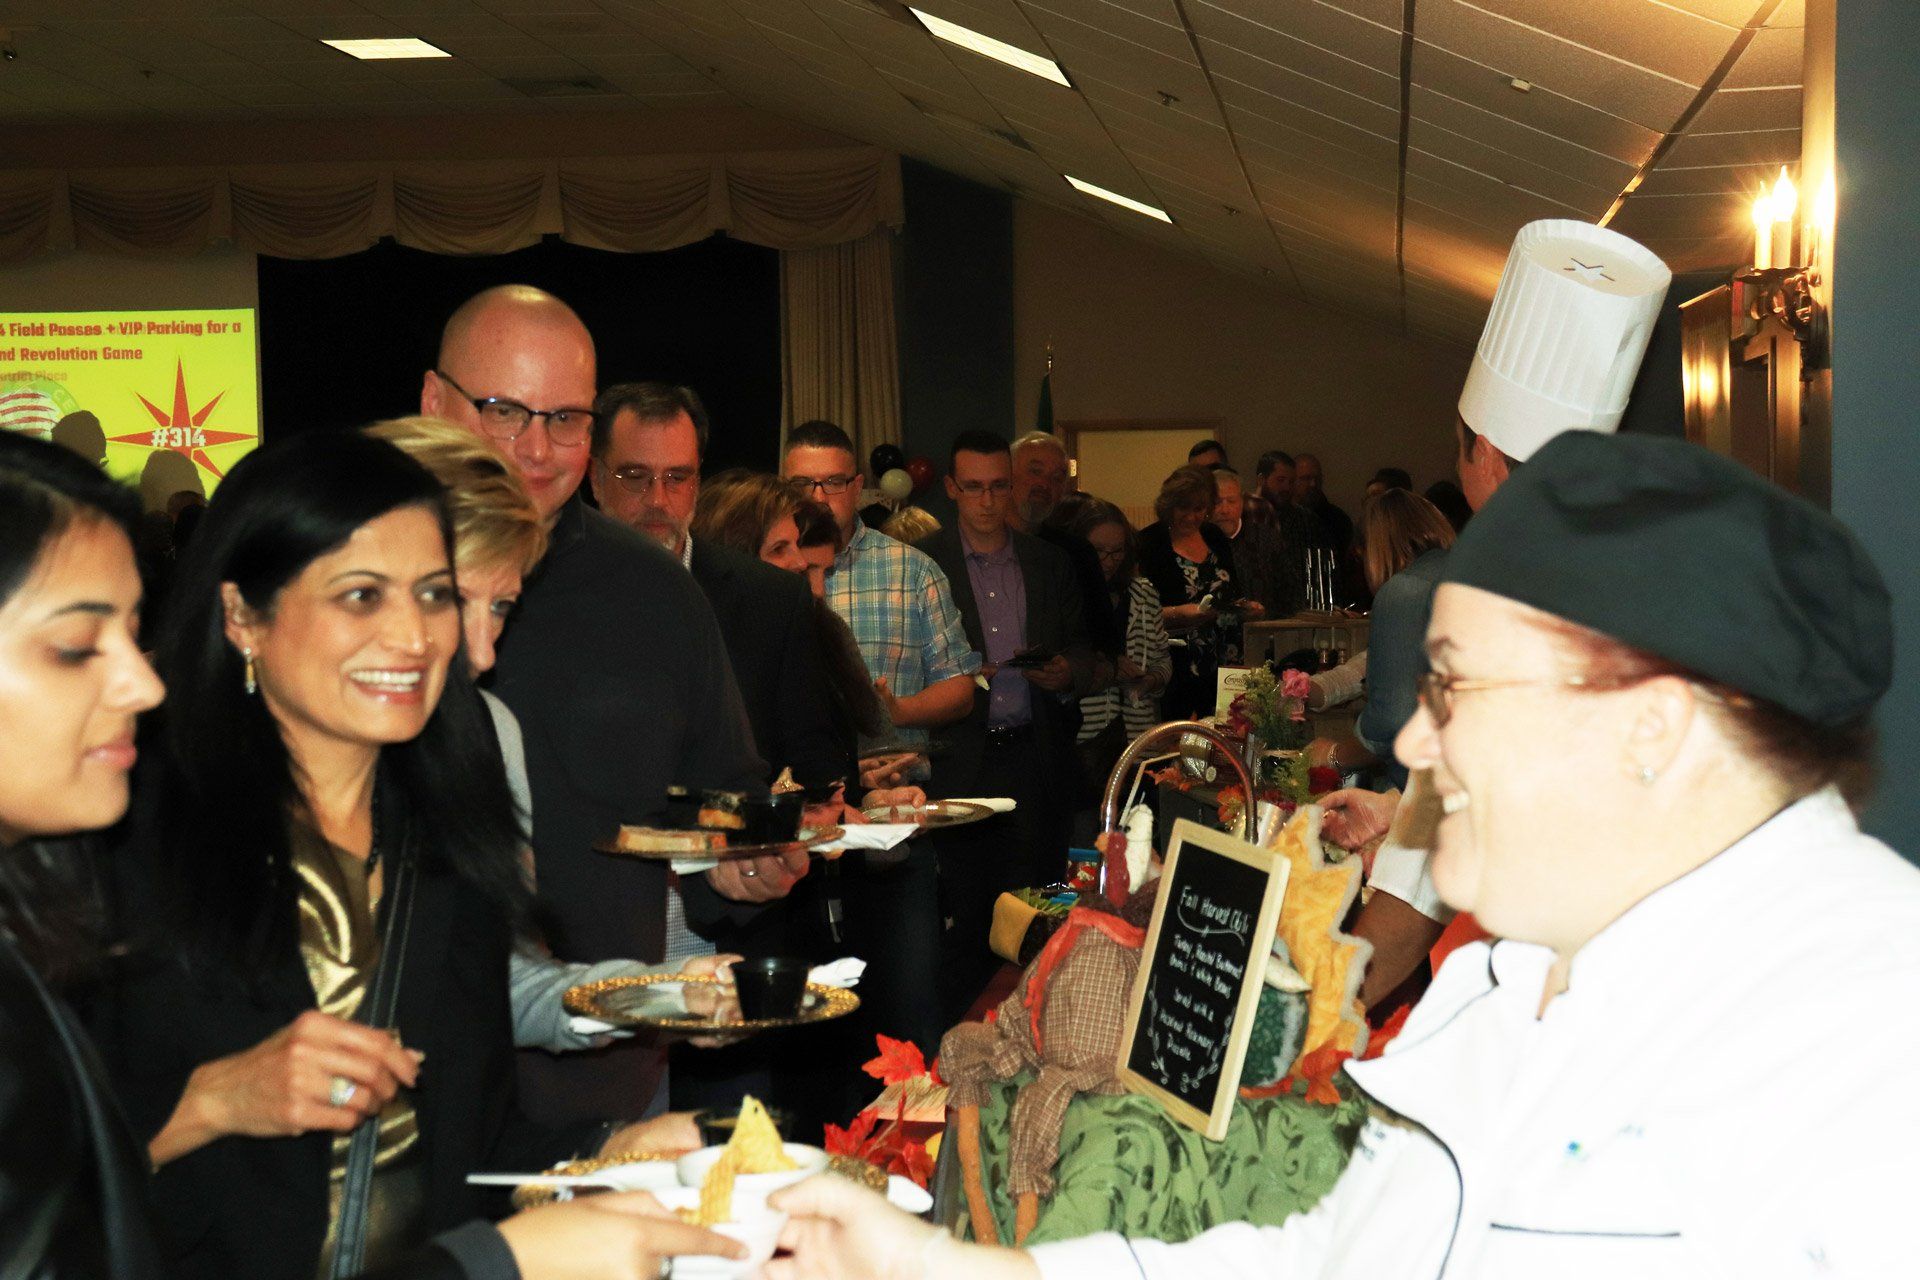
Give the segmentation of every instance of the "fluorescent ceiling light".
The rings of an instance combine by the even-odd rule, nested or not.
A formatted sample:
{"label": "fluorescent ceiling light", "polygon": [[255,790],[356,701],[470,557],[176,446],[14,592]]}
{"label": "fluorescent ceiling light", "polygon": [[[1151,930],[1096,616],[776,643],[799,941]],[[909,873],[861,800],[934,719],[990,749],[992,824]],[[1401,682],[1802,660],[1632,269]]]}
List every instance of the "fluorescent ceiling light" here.
{"label": "fluorescent ceiling light", "polygon": [[1072,87],[1063,70],[1052,60],[909,6],[909,10],[933,36],[973,52],[1065,86]]}
{"label": "fluorescent ceiling light", "polygon": [[450,53],[422,40],[414,38],[390,38],[386,39],[357,39],[323,40],[325,44],[358,59],[371,60],[441,58],[452,57]]}
{"label": "fluorescent ceiling light", "polygon": [[1174,221],[1164,210],[1143,203],[1068,175],[1065,180],[1076,190],[1084,194],[1105,200],[1130,210],[1170,224]]}

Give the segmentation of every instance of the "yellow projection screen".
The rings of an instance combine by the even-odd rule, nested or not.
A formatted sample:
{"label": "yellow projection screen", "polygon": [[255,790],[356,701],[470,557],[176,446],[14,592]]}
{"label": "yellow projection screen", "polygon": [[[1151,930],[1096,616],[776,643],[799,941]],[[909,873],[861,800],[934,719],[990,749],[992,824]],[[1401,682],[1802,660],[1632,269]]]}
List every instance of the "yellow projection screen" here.
{"label": "yellow projection screen", "polygon": [[210,494],[227,471],[258,443],[259,417],[254,310],[245,309],[0,313],[0,428],[54,440],[103,465],[114,476],[138,485],[149,510],[161,509],[181,489]]}

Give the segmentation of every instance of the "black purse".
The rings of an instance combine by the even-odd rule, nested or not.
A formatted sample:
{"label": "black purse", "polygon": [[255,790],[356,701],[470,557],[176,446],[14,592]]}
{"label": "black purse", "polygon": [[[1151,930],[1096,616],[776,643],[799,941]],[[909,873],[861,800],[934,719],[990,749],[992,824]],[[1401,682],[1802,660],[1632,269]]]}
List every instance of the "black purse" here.
{"label": "black purse", "polygon": [[[366,1026],[391,1030],[397,1026],[397,1001],[404,967],[413,906],[416,865],[404,840],[399,854],[391,860],[391,883],[382,903],[382,947],[371,984],[353,1019]],[[351,1136],[344,1175],[331,1272],[332,1280],[346,1280],[362,1272],[374,1167],[379,1135],[379,1118],[377,1113],[362,1121]],[[372,857],[378,861],[380,852],[378,809],[376,802]]]}

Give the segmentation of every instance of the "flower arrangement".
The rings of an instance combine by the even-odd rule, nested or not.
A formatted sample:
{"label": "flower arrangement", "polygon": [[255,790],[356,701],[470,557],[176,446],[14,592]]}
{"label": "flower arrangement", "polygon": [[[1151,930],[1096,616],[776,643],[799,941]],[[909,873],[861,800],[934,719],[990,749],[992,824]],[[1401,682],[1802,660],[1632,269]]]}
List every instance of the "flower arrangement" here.
{"label": "flower arrangement", "polygon": [[1242,693],[1229,706],[1229,729],[1235,734],[1257,739],[1265,750],[1297,750],[1306,746],[1312,735],[1306,719],[1306,701],[1311,691],[1310,677],[1299,669],[1288,668],[1277,676],[1269,665],[1261,665],[1250,670]]}
{"label": "flower arrangement", "polygon": [[927,1189],[937,1153],[938,1137],[918,1142],[906,1134],[907,1091],[917,1083],[941,1086],[937,1062],[929,1068],[918,1046],[880,1034],[875,1037],[880,1054],[862,1065],[862,1071],[888,1085],[902,1085],[895,1115],[883,1123],[878,1109],[870,1107],[857,1114],[846,1128],[826,1124],[824,1149],[830,1154],[861,1158],[889,1173],[902,1175]]}

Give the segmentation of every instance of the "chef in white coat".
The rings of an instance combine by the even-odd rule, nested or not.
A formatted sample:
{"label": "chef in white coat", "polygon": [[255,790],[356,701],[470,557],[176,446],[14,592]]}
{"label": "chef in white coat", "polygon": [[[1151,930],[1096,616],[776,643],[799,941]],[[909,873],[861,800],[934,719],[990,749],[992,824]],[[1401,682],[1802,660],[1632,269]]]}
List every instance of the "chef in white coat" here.
{"label": "chef in white coat", "polygon": [[1868,762],[1868,717],[1892,675],[1886,587],[1858,543],[1839,522],[1723,458],[1678,440],[1571,432],[1545,445],[1469,525],[1451,555],[1427,637],[1433,670],[1395,750],[1410,767],[1431,769],[1444,806],[1432,873],[1441,896],[1502,939],[1456,950],[1385,1056],[1348,1069],[1374,1109],[1346,1173],[1318,1207],[1277,1227],[1226,1224],[1180,1245],[1102,1235],[1015,1252],[962,1244],[839,1180],[818,1179],[787,1191],[789,1257],[768,1267],[770,1280],[822,1277],[900,1280],[1338,1279],[1342,1280],[1890,1277],[1920,1275],[1920,1086],[1920,872],[1856,827],[1851,804]]}

